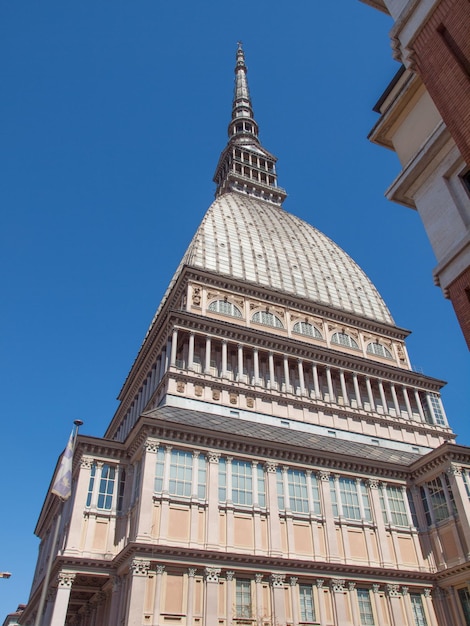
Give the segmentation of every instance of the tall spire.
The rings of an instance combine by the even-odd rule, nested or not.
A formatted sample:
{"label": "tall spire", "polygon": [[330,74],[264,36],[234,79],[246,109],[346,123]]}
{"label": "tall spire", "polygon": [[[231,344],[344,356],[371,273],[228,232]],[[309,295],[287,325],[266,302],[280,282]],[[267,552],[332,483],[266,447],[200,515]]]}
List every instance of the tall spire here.
{"label": "tall spire", "polygon": [[275,168],[276,158],[261,146],[258,135],[258,126],[255,120],[249,90],[247,78],[247,70],[243,48],[240,41],[237,46],[236,59],[234,93],[232,109],[232,118],[228,127],[229,142],[220,157],[213,180],[217,183],[216,196],[232,191],[236,191],[255,196],[280,206],[287,195],[283,189],[277,186],[277,177]]}

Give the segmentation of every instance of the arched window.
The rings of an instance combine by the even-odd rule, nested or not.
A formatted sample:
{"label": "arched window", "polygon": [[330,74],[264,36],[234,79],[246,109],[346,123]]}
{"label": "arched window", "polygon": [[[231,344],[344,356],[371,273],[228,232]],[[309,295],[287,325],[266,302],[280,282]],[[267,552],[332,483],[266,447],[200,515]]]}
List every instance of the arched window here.
{"label": "arched window", "polygon": [[208,310],[213,312],[220,313],[231,316],[241,318],[242,316],[240,309],[230,302],[223,300],[216,300],[209,304]]}
{"label": "arched window", "polygon": [[389,349],[377,342],[372,342],[368,344],[366,349],[367,353],[376,355],[382,357],[392,359],[393,357]]}
{"label": "arched window", "polygon": [[296,322],[293,327],[293,332],[305,335],[316,338],[321,339],[323,338],[321,333],[316,327],[311,324],[307,322]]}
{"label": "arched window", "polygon": [[357,343],[352,337],[345,333],[341,332],[337,332],[332,335],[331,339],[331,343],[340,345],[356,349],[360,349]]}
{"label": "arched window", "polygon": [[283,325],[280,319],[274,314],[267,311],[258,311],[253,315],[252,320],[254,322],[274,327],[279,328],[283,328]]}

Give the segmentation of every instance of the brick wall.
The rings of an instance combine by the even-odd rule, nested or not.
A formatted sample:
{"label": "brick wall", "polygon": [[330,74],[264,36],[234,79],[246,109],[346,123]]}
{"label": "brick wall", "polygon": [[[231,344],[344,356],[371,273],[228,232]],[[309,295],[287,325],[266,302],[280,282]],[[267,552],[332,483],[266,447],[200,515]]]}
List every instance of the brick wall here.
{"label": "brick wall", "polygon": [[470,167],[470,0],[442,0],[413,43],[416,68],[434,101],[466,162]]}
{"label": "brick wall", "polygon": [[454,282],[449,285],[448,290],[449,297],[451,301],[468,346],[470,350],[470,268],[467,268]]}

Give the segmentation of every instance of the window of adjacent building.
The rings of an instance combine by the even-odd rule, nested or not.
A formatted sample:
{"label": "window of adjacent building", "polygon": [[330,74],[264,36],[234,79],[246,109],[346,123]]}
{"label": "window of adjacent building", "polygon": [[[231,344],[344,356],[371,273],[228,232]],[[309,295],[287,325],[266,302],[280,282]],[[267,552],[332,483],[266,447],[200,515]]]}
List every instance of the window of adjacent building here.
{"label": "window of adjacent building", "polygon": [[300,622],[312,622],[316,621],[315,611],[313,597],[313,591],[311,585],[305,585],[301,584],[299,587],[300,613]]}
{"label": "window of adjacent building", "polygon": [[321,339],[323,338],[321,332],[313,325],[307,322],[296,322],[293,327],[293,332],[312,337],[316,338]]}
{"label": "window of adjacent building", "polygon": [[385,358],[392,359],[393,357],[389,349],[377,342],[372,342],[368,344],[366,349],[367,353],[371,354]]}
{"label": "window of adjacent building", "polygon": [[427,622],[425,614],[421,595],[413,593],[410,596],[413,613],[415,624],[415,626],[427,626]]}
{"label": "window of adjacent building", "polygon": [[470,626],[470,593],[467,588],[463,588],[458,590],[458,594],[460,602],[464,616],[466,626]]}
{"label": "window of adjacent building", "polygon": [[[289,505],[291,511],[298,513],[306,513],[310,512],[319,515],[321,511],[319,491],[317,479],[313,473],[308,479],[306,471],[291,468],[287,470],[287,485]],[[285,487],[283,471],[279,467],[277,470],[277,484],[278,504],[279,510],[284,510],[286,506]],[[309,488],[311,492],[310,496],[311,506],[309,502]]]}
{"label": "window of adjacent building", "polygon": [[252,614],[251,589],[251,582],[248,580],[236,580],[236,618],[251,618]]}
{"label": "window of adjacent building", "polygon": [[368,521],[372,520],[369,498],[366,486],[362,480],[359,481],[353,478],[341,477],[338,478],[330,477],[330,490],[332,503],[333,513],[335,517],[344,517],[348,519],[357,520],[364,519]]}
{"label": "window of adjacent building", "polygon": [[372,608],[372,605],[370,595],[370,591],[367,589],[362,589],[358,588],[357,591],[357,596],[359,608],[360,618],[360,622],[361,626],[374,626],[375,624]]}
{"label": "window of adjacent building", "polygon": [[252,321],[257,323],[278,328],[283,328],[282,321],[277,316],[270,312],[266,311],[258,311],[252,316]]}
{"label": "window of adjacent building", "polygon": [[223,314],[235,317],[241,318],[242,314],[239,308],[232,303],[225,300],[217,300],[210,303],[208,309],[209,311]]}
{"label": "window of adjacent building", "polygon": [[[193,470],[197,472],[197,492],[198,498],[205,499],[206,467],[206,461],[205,457],[201,455],[198,457],[196,467],[194,465],[194,456],[192,452],[172,449],[165,450],[163,447],[159,447],[157,453],[154,487],[155,492],[161,493],[166,479],[168,486],[168,492],[170,496],[189,497],[192,495]],[[169,462],[168,475],[165,477],[165,455],[169,455]]]}
{"label": "window of adjacent building", "polygon": [[[382,509],[385,522],[398,526],[409,526],[409,521],[405,502],[403,489],[396,486],[388,485],[380,490],[381,493]],[[385,502],[385,497],[388,505],[388,512]]]}
{"label": "window of adjacent building", "polygon": [[331,343],[355,349],[359,349],[357,342],[349,335],[345,333],[341,332],[337,332],[332,335],[331,339]]}

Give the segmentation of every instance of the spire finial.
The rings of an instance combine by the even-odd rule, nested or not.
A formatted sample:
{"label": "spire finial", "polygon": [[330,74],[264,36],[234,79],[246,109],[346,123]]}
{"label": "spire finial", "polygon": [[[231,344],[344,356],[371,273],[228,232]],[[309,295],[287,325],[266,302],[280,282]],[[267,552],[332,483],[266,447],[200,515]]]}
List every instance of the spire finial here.
{"label": "spire finial", "polygon": [[276,158],[264,149],[259,142],[258,133],[258,126],[255,120],[247,80],[247,70],[242,42],[238,40],[236,53],[235,82],[232,109],[232,118],[228,128],[229,141],[219,160],[214,180],[217,184],[216,196],[231,191],[237,191],[256,196],[275,204],[280,205],[287,195],[283,189],[277,187],[277,177],[275,171]]}

